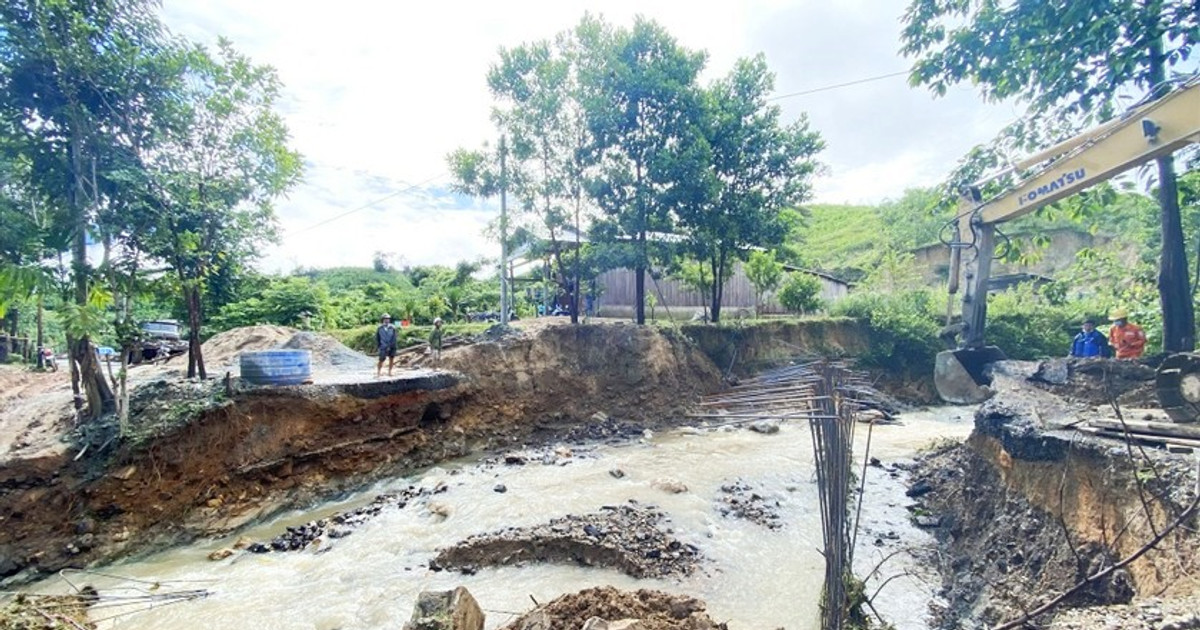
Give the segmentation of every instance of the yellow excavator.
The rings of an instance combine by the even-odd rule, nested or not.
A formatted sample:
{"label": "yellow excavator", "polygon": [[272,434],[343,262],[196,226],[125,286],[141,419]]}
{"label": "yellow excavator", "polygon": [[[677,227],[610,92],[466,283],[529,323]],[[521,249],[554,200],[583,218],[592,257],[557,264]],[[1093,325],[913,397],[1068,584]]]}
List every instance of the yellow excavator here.
{"label": "yellow excavator", "polygon": [[[1081,191],[1149,161],[1200,141],[1200,77],[1193,77],[1159,99],[1131,109],[1121,117],[1069,139],[1015,164],[1009,172],[1022,173],[1034,168],[1034,173],[999,195],[983,201],[975,187],[964,193],[963,210],[953,222],[954,236],[951,242],[950,294],[957,293],[960,274],[965,278],[959,348],[937,354],[934,381],[940,396],[949,403],[979,403],[988,396],[985,365],[1006,357],[997,347],[986,345],[984,337],[989,282],[996,241],[996,226]],[[1175,422],[1194,422],[1200,415],[1200,354],[1182,353],[1167,357],[1158,369],[1157,386],[1160,403]],[[975,253],[962,274],[963,251]]]}

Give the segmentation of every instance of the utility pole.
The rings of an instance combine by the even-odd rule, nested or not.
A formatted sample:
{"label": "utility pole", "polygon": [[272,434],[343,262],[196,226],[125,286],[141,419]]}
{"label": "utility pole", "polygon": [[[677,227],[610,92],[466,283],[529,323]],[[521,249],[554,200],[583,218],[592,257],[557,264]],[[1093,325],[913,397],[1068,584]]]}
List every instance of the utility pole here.
{"label": "utility pole", "polygon": [[508,284],[507,220],[506,196],[507,184],[506,155],[507,151],[506,144],[506,137],[502,134],[500,141],[500,192],[501,208],[500,227],[501,249],[500,273],[501,295],[500,304],[501,308],[500,323],[506,326],[509,320],[510,302],[510,292]]}

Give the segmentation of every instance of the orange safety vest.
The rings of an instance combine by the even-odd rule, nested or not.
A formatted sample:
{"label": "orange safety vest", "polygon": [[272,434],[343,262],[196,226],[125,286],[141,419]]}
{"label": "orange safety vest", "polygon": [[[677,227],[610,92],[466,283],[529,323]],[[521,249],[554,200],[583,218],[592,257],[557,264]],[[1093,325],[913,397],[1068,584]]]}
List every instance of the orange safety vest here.
{"label": "orange safety vest", "polygon": [[1146,336],[1141,327],[1128,322],[1122,326],[1115,325],[1111,327],[1109,334],[1110,345],[1114,346],[1116,359],[1133,359],[1141,356],[1146,342]]}

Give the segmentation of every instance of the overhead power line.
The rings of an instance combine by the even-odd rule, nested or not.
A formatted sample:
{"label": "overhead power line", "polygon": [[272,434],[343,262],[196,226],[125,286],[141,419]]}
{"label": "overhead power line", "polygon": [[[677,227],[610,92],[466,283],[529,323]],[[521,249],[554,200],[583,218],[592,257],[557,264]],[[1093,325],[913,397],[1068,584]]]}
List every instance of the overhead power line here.
{"label": "overhead power line", "polygon": [[[417,183],[372,201],[299,230],[299,232],[306,232],[378,204],[382,202],[420,187],[444,176],[445,172],[439,174]],[[896,77],[910,73],[906,70],[845,82],[771,97],[766,100],[772,101],[817,93],[841,88]]]}
{"label": "overhead power line", "polygon": [[417,183],[384,196],[352,209],[309,226],[298,231],[298,233],[306,232],[340,219],[357,212],[376,205],[397,196],[411,191],[443,177],[447,174],[443,172]]}
{"label": "overhead power line", "polygon": [[877,76],[865,78],[843,83],[825,86],[781,95],[772,97],[766,100],[777,100],[827,91],[840,88],[886,79],[909,74],[909,71],[906,70]]}

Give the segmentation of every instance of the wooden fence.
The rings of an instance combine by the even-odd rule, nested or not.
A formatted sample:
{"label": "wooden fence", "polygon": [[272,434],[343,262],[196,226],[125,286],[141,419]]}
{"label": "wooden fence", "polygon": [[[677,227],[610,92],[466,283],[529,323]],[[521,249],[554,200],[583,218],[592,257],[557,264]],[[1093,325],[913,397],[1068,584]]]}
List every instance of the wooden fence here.
{"label": "wooden fence", "polygon": [[34,359],[34,349],[32,340],[25,337],[11,337],[5,334],[0,334],[0,362],[6,362],[17,358],[21,358],[27,361]]}
{"label": "wooden fence", "polygon": [[[616,269],[602,273],[597,279],[596,283],[600,293],[596,308],[598,315],[625,316],[635,306],[635,272],[630,269]],[[688,288],[676,279],[664,276],[654,280],[648,272],[646,278],[646,294],[653,295],[658,306],[695,310],[710,306],[704,295]],[[739,263],[733,275],[725,286],[722,298],[722,308],[754,310],[755,294],[753,286]],[[788,273],[806,273],[816,276],[822,283],[822,299],[829,304],[848,295],[849,285],[821,274],[803,270],[795,270]],[[772,295],[767,294],[761,312],[777,314],[787,312]]]}

